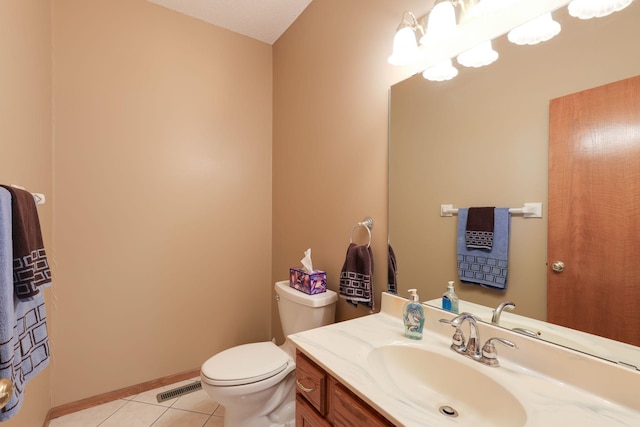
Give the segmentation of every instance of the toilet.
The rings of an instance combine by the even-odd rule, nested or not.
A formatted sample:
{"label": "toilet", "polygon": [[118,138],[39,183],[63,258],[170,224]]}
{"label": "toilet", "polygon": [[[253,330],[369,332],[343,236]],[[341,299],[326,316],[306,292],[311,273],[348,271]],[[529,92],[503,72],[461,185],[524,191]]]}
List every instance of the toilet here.
{"label": "toilet", "polygon": [[[201,385],[210,397],[222,405],[225,409],[224,427],[269,427],[278,426],[289,427],[295,425],[295,348],[286,340],[280,348],[270,341],[240,345],[223,351],[206,360],[201,368]],[[309,295],[290,287],[288,280],[275,283],[276,300],[282,327],[285,337],[291,334],[326,325],[334,322],[336,302],[338,298],[336,292],[329,290],[321,294]]]}

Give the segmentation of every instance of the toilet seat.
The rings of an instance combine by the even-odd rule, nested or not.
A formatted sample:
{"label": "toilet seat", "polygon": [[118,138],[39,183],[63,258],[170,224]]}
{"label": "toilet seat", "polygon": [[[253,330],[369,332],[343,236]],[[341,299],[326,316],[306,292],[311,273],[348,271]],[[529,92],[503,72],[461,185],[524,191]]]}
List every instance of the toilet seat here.
{"label": "toilet seat", "polygon": [[261,342],[241,345],[225,350],[213,356],[202,365],[201,372],[206,383],[216,386],[238,386],[258,382],[274,376],[286,369],[290,358],[288,354],[271,342]]}

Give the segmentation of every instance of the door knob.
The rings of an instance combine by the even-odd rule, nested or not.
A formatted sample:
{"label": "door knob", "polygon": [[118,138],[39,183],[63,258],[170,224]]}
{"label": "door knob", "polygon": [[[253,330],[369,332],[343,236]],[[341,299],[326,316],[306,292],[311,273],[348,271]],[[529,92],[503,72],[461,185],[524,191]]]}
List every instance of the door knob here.
{"label": "door knob", "polygon": [[551,267],[553,271],[559,273],[563,271],[565,267],[565,264],[561,261],[554,261]]}

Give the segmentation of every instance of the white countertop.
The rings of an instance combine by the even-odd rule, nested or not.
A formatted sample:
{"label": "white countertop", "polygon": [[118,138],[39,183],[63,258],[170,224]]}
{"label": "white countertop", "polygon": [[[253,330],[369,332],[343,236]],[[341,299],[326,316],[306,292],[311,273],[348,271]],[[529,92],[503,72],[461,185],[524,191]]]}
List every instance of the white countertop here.
{"label": "white countertop", "polygon": [[[517,342],[518,351],[498,346],[500,367],[494,368],[483,365],[450,350],[452,328],[438,323],[438,318],[447,317],[448,313],[425,306],[426,317],[424,338],[420,341],[411,340],[403,336],[403,325],[399,315],[404,299],[384,293],[381,313],[367,316],[288,336],[296,347],[395,424],[401,426],[440,427],[444,425],[464,425],[464,418],[446,418],[438,412],[438,408],[428,402],[420,405],[403,397],[391,388],[379,384],[371,374],[367,358],[373,349],[387,345],[405,345],[422,347],[449,357],[460,358],[461,362],[480,371],[504,387],[523,405],[527,420],[525,425],[546,427],[559,426],[640,426],[640,373],[617,366],[611,363],[488,325],[481,325],[480,336],[483,344],[488,337],[499,336]],[[474,387],[474,385],[461,383],[459,387]]]}

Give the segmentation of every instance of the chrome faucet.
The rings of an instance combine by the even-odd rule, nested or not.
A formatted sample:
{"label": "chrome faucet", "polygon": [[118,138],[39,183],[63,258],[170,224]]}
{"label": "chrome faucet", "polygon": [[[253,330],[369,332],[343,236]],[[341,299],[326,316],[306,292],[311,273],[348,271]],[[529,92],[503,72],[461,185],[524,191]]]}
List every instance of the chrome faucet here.
{"label": "chrome faucet", "polygon": [[478,361],[482,356],[480,345],[480,339],[477,324],[478,318],[472,314],[468,313],[463,313],[451,320],[451,325],[459,329],[465,321],[468,321],[470,328],[469,337],[466,342],[459,346],[454,347],[452,344],[452,349],[459,353],[464,354]]}
{"label": "chrome faucet", "polygon": [[505,301],[498,305],[498,306],[494,311],[493,309],[492,319],[491,323],[494,325],[499,325],[500,318],[503,311],[505,309],[513,310],[515,308],[515,304],[509,301]]}
{"label": "chrome faucet", "polygon": [[[448,324],[456,328],[450,348],[456,352],[486,365],[496,367],[500,365],[497,359],[497,352],[493,343],[495,341],[513,348],[517,348],[516,344],[506,339],[494,337],[487,340],[482,348],[477,323],[480,319],[469,313],[463,313],[450,320],[440,318],[440,322]],[[467,320],[470,327],[469,338],[465,341],[461,328],[462,324]]]}

